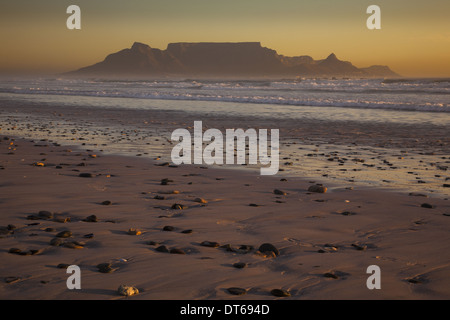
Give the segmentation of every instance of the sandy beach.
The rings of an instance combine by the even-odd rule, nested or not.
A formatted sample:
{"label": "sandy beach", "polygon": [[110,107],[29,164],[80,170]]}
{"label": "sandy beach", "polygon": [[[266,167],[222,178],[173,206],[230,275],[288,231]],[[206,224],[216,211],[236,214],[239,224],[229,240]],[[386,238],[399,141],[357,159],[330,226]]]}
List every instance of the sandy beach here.
{"label": "sandy beach", "polygon": [[[445,193],[407,192],[364,186],[352,183],[326,183],[327,193],[308,192],[309,186],[325,182],[287,175],[261,176],[250,170],[232,170],[194,165],[170,166],[163,159],[157,160],[142,157],[114,155],[101,152],[102,146],[82,146],[87,140],[75,140],[71,146],[40,138],[22,139],[14,136],[14,123],[5,121],[1,131],[0,156],[0,232],[0,299],[245,299],[448,299],[450,295],[450,274],[449,246],[450,206]],[[78,265],[81,270],[81,290],[69,290],[66,285],[68,265]],[[381,270],[381,290],[368,290],[366,268],[377,264]],[[121,284],[137,287],[139,294],[128,298],[121,296],[117,290]],[[273,289],[281,289],[290,294],[285,297],[276,297],[271,293]],[[244,288],[239,296],[230,293],[229,288]],[[441,171],[439,185],[445,183],[445,172]],[[36,130],[35,137],[46,131]]]}

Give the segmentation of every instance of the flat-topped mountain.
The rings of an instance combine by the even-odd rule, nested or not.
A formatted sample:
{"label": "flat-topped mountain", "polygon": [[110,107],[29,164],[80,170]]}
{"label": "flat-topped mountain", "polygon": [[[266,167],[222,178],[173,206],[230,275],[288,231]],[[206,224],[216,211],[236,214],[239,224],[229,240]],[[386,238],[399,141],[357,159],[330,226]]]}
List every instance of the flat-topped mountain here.
{"label": "flat-topped mountain", "polygon": [[341,76],[350,77],[398,77],[388,66],[373,66],[366,68],[357,68],[349,62],[339,60],[333,53],[323,60],[315,60],[309,56],[303,56],[289,57],[280,55],[274,50],[264,47],[258,42],[222,43],[170,43],[166,50],[157,49],[141,43],[135,42],[131,48],[125,49],[109,55],[101,62],[67,73],[67,75],[80,76],[184,76],[263,77]]}

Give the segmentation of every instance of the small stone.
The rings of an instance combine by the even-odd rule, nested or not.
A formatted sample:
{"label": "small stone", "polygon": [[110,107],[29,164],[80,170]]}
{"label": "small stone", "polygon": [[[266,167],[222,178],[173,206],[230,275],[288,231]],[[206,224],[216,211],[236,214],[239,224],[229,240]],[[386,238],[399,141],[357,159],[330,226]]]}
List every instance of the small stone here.
{"label": "small stone", "polygon": [[7,230],[12,231],[16,229],[17,227],[15,225],[9,224],[8,223]]}
{"label": "small stone", "polygon": [[326,273],[322,276],[329,278],[338,279],[339,277],[335,274],[331,272],[328,272]]}
{"label": "small stone", "polygon": [[57,234],[56,237],[61,238],[68,238],[72,236],[72,232],[67,230],[65,231],[63,231]]}
{"label": "small stone", "polygon": [[327,189],[325,186],[319,185],[313,185],[308,188],[308,192],[322,193],[326,193]]}
{"label": "small stone", "polygon": [[56,218],[52,220],[59,223],[65,223],[70,222],[70,217],[66,217],[68,218]]}
{"label": "small stone", "polygon": [[241,269],[247,267],[247,264],[243,262],[236,262],[238,263],[234,263],[233,266],[234,267],[238,269]]}
{"label": "small stone", "polygon": [[195,197],[194,202],[205,204],[208,203],[207,200],[206,200],[202,198],[196,198]]}
{"label": "small stone", "polygon": [[259,251],[262,253],[267,254],[269,252],[273,252],[277,257],[279,254],[279,252],[277,248],[271,244],[269,243],[265,243],[261,245],[258,250]]}
{"label": "small stone", "polygon": [[64,269],[66,269],[71,265],[67,264],[61,263],[57,265],[57,268]]}
{"label": "small stone", "polygon": [[134,228],[130,228],[127,232],[127,234],[132,235],[140,235],[143,233],[139,230]]}
{"label": "small stone", "polygon": [[281,190],[277,189],[276,188],[273,192],[274,194],[279,195],[287,195],[287,193]]}
{"label": "small stone", "polygon": [[82,237],[87,238],[89,239],[94,237],[94,234],[92,233],[88,233],[90,234],[86,234]]}
{"label": "small stone", "polygon": [[273,289],[272,291],[271,289],[271,294],[277,297],[288,297],[292,295],[287,291],[282,289]]}
{"label": "small stone", "polygon": [[50,245],[55,246],[59,246],[63,244],[65,242],[62,239],[58,238],[54,238],[50,241]]}
{"label": "small stone", "polygon": [[352,246],[357,250],[362,251],[366,250],[367,246],[365,245],[360,246],[362,245],[352,244],[350,245]]}
{"label": "small stone", "polygon": [[46,232],[54,232],[57,230],[55,228],[49,227],[44,230]]}
{"label": "small stone", "polygon": [[153,199],[160,200],[165,200],[165,197],[160,195],[155,195]]}
{"label": "small stone", "polygon": [[174,203],[171,207],[171,209],[182,210],[187,209],[188,207],[184,205],[175,203],[175,205]]}
{"label": "small stone", "polygon": [[158,247],[155,249],[155,251],[167,253],[169,252],[168,248],[164,245],[162,245]]}
{"label": "small stone", "polygon": [[95,215],[91,215],[86,218],[82,220],[84,221],[87,222],[98,222],[98,220],[96,216]]}
{"label": "small stone", "polygon": [[84,247],[79,243],[75,241],[71,242],[65,242],[63,245],[64,247],[74,249],[83,249]]}
{"label": "small stone", "polygon": [[126,296],[131,296],[139,294],[139,290],[136,288],[131,286],[121,285],[120,285],[118,289],[118,293],[121,295]]}
{"label": "small stone", "polygon": [[100,263],[102,264],[98,264],[97,267],[99,271],[99,272],[104,273],[112,273],[115,269],[114,270],[111,266],[111,263]]}
{"label": "small stone", "polygon": [[100,204],[105,205],[110,205],[113,203],[111,201],[107,200],[104,201]]}
{"label": "small stone", "polygon": [[206,241],[204,241],[199,245],[207,247],[211,247],[216,248],[220,246],[220,244],[216,242]]}
{"label": "small stone", "polygon": [[79,177],[90,178],[94,177],[94,175],[90,173],[81,173],[80,172]]}
{"label": "small stone", "polygon": [[161,185],[167,185],[172,182],[173,182],[173,180],[166,178],[161,180]]}
{"label": "small stone", "polygon": [[420,205],[422,206],[420,207],[425,208],[434,208],[434,206],[428,203],[424,203]]}
{"label": "small stone", "polygon": [[348,211],[342,211],[344,212],[340,212],[340,214],[347,216],[356,215],[356,213]]}
{"label": "small stone", "polygon": [[169,253],[174,254],[186,254],[183,250],[175,248],[171,248],[173,249],[170,249]]}
{"label": "small stone", "polygon": [[235,287],[231,287],[225,290],[229,291],[227,292],[233,295],[243,295],[247,293],[247,290],[242,288]]}
{"label": "small stone", "polygon": [[8,251],[8,253],[16,254],[20,254],[21,253],[21,249],[15,248],[10,248]]}
{"label": "small stone", "polygon": [[162,230],[165,231],[174,231],[175,229],[175,227],[171,226],[164,226]]}
{"label": "small stone", "polygon": [[193,230],[191,229],[187,229],[180,232],[184,234],[189,234],[193,233]]}
{"label": "small stone", "polygon": [[47,211],[39,211],[38,216],[39,217],[42,219],[51,219],[53,218],[53,214],[51,212]]}

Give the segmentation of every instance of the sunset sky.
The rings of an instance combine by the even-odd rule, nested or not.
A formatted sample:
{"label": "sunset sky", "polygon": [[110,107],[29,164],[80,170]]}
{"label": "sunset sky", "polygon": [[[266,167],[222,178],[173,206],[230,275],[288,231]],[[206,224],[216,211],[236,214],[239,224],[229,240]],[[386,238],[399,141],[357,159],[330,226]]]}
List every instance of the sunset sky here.
{"label": "sunset sky", "polygon": [[[316,59],[325,59],[332,51],[342,60],[351,61],[357,68],[376,64],[387,65],[402,76],[450,76],[450,0],[338,0],[220,0],[130,0],[126,1],[112,0],[57,0],[4,0],[0,7],[0,71],[4,73],[19,71],[24,73],[49,72],[65,72],[101,61],[109,54],[131,46],[134,41],[142,42],[156,48],[165,49],[170,42],[226,42],[257,41],[281,54],[290,56],[309,55]],[[366,26],[366,8],[373,4],[380,5],[382,14],[382,30],[368,30]],[[81,7],[81,30],[67,30],[66,25],[66,9],[71,3]]]}

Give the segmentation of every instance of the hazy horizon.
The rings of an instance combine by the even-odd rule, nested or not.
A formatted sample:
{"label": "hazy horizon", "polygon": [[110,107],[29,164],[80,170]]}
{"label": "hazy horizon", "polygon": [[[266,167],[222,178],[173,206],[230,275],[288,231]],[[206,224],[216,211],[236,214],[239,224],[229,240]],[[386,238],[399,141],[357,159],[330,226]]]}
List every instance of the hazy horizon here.
{"label": "hazy horizon", "polygon": [[[370,1],[342,0],[338,3],[330,1],[313,2],[284,0],[280,1],[258,0],[214,2],[204,0],[180,1],[116,1],[95,1],[80,0],[75,4],[81,7],[81,30],[67,30],[66,25],[67,15],[66,8],[73,3],[66,1],[55,3],[48,0],[38,1],[25,0],[5,3],[0,13],[0,37],[2,44],[0,55],[0,71],[4,74],[56,74],[78,69],[102,61],[109,54],[131,47],[133,42],[141,42],[164,51],[168,43],[183,42],[261,42],[262,46],[276,50],[278,54],[289,56],[308,55],[317,60],[324,59],[331,53],[335,53],[339,59],[349,61],[359,68],[375,65],[387,65],[395,72],[405,77],[450,77],[450,21],[447,14],[450,10],[450,2],[442,0],[431,0],[425,3],[415,0],[390,2],[386,0]],[[367,30],[366,25],[366,8],[374,3],[381,7],[382,30]]]}

